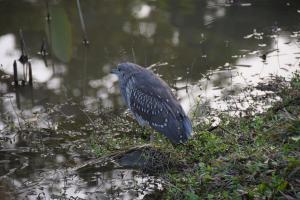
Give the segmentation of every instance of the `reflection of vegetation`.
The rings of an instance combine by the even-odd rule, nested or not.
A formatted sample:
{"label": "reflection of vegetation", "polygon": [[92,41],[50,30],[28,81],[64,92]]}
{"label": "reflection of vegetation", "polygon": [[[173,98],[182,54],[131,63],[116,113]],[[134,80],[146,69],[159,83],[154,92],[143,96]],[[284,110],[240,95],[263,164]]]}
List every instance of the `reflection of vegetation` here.
{"label": "reflection of vegetation", "polygon": [[72,52],[72,40],[71,27],[70,22],[65,11],[63,7],[59,6],[51,6],[50,9],[51,19],[50,26],[51,28],[49,37],[51,37],[50,41],[52,42],[51,46],[56,57],[60,59],[60,60],[64,62],[68,62],[71,58]]}

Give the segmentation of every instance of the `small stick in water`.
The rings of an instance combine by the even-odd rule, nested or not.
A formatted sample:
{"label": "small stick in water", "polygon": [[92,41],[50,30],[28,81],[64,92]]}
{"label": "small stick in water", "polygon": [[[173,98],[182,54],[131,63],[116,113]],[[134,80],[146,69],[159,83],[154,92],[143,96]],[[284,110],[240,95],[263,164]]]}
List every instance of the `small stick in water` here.
{"label": "small stick in water", "polygon": [[29,85],[32,86],[32,71],[31,62],[28,63],[29,73]]}
{"label": "small stick in water", "polygon": [[83,44],[85,45],[89,45],[89,41],[87,37],[86,29],[85,24],[82,13],[80,2],[80,0],[77,0],[77,6],[80,20],[81,24],[81,26],[83,34]]}
{"label": "small stick in water", "polygon": [[45,0],[46,4],[46,13],[47,11],[46,16],[46,20],[48,24],[49,24],[51,20],[51,16],[49,10],[49,4],[48,0]]}
{"label": "small stick in water", "polygon": [[21,49],[22,53],[19,59],[19,60],[23,65],[28,62],[28,57],[26,48],[25,41],[23,35],[22,29],[20,29],[19,33],[20,37],[20,41]]}
{"label": "small stick in water", "polygon": [[13,65],[14,76],[14,80],[15,86],[18,86],[18,79],[17,68],[17,64],[15,59]]}
{"label": "small stick in water", "polygon": [[41,48],[39,52],[37,53],[44,57],[48,55],[47,49],[47,45],[46,40],[47,39],[43,38]]}

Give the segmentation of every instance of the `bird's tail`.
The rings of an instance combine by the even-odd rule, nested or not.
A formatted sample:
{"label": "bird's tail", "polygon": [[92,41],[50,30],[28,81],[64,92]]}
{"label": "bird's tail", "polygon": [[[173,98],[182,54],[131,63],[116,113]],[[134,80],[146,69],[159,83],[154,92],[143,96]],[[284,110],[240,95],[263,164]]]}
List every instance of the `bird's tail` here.
{"label": "bird's tail", "polygon": [[192,132],[192,124],[190,120],[187,116],[184,116],[183,119],[183,129],[184,135],[185,135],[187,139],[191,136]]}

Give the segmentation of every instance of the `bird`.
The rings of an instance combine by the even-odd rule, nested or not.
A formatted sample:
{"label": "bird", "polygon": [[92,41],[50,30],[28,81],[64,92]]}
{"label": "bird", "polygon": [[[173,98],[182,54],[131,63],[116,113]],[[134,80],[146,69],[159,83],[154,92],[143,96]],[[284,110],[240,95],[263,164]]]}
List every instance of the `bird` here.
{"label": "bird", "polygon": [[161,133],[166,137],[174,144],[181,144],[187,142],[192,133],[192,124],[190,120],[175,97],[167,83],[160,78],[150,70],[133,63],[127,62],[118,64],[116,68],[115,68],[110,72],[118,76],[119,84],[121,95],[127,106],[140,126],[149,126]]}

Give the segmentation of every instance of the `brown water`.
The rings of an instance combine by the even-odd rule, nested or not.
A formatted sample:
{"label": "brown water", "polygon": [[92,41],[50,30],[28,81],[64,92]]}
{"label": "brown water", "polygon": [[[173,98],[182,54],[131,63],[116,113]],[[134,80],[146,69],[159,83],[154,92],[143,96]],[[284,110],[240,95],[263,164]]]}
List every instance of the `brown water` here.
{"label": "brown water", "polygon": [[[157,1],[128,1],[116,0],[110,1],[90,0],[80,1],[84,25],[81,25],[80,16],[76,1],[21,1],[1,0],[0,5],[0,134],[0,195],[6,199],[38,199],[82,198],[87,199],[128,199],[136,197],[143,198],[144,194],[160,189],[147,182],[160,181],[152,177],[143,175],[137,170],[107,162],[100,166],[94,165],[86,170],[79,171],[72,168],[96,158],[89,144],[89,132],[79,128],[89,121],[83,112],[93,113],[112,106],[114,114],[125,110],[119,92],[116,77],[108,73],[118,63],[128,61],[137,63],[143,66],[149,66],[155,63],[168,63],[153,68],[174,90],[185,110],[190,113],[195,110],[197,116],[199,102],[222,111],[230,108],[225,100],[228,95],[247,99],[249,94],[244,94],[243,87],[256,84],[272,74],[289,78],[299,68],[300,8],[300,1],[282,0],[247,0]],[[20,30],[25,44],[23,49],[31,60],[33,71],[33,88],[26,86],[15,87],[12,83],[13,61],[18,60],[22,53]],[[13,125],[25,127],[26,122],[34,125],[31,132],[11,130]],[[73,121],[78,126],[67,125],[62,127],[61,120]],[[22,64],[18,62],[19,80],[23,77]],[[246,109],[251,102],[240,103],[239,109]],[[47,55],[43,57],[40,53],[42,45]],[[55,132],[49,131],[48,126],[57,127]],[[251,95],[261,95],[260,91],[254,90]],[[88,46],[83,44],[84,38],[90,42]],[[55,110],[56,114],[50,113],[51,109]],[[42,132],[40,127],[46,128]]]}

